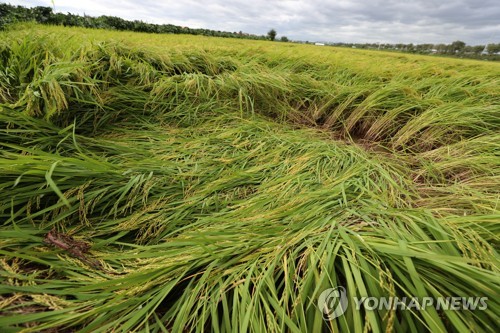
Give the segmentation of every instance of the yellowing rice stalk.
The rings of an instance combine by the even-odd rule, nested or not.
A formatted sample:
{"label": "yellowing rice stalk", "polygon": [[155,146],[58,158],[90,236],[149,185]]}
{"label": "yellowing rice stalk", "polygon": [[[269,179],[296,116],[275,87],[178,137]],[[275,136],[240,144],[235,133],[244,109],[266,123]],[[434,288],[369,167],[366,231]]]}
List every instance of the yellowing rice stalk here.
{"label": "yellowing rice stalk", "polygon": [[[0,35],[0,332],[177,332],[181,331],[252,332],[425,332],[495,332],[500,314],[498,265],[500,164],[500,64],[291,44],[185,36],[155,35],[18,24]],[[353,300],[365,297],[421,298],[472,297],[487,298],[485,309],[449,310],[432,306],[422,309],[357,309]],[[326,289],[343,287],[349,303],[340,316],[326,319],[318,300]]]}

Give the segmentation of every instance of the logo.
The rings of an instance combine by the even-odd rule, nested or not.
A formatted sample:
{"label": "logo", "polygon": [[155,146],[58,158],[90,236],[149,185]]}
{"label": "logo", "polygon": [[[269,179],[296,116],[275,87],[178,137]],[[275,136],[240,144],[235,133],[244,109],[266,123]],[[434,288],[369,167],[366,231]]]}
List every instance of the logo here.
{"label": "logo", "polygon": [[[438,310],[457,311],[463,310],[472,311],[477,310],[481,311],[487,309],[487,305],[488,297],[439,297],[435,298],[429,297],[397,297],[393,296],[383,297],[358,297],[352,296],[354,311],[400,310],[417,311],[424,310],[428,307],[433,307]],[[348,307],[348,301],[346,289],[341,286],[324,290],[319,296],[317,304],[319,309],[323,314],[324,320],[332,320],[343,315]]]}
{"label": "logo", "polygon": [[323,313],[323,318],[326,320],[331,320],[338,317],[343,315],[347,308],[348,304],[347,295],[345,287],[340,286],[336,288],[330,288],[323,291],[320,295],[317,303],[318,307]]}

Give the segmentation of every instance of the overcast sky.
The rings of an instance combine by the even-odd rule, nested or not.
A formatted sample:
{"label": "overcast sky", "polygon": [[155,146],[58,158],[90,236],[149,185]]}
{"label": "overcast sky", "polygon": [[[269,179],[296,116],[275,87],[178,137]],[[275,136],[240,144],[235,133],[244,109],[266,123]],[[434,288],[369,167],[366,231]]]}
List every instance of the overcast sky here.
{"label": "overcast sky", "polygon": [[[241,31],[261,35],[273,27],[278,33],[278,37],[283,36],[296,40],[340,42],[441,43],[449,43],[455,40],[461,40],[471,45],[500,42],[500,0],[494,0],[344,0],[330,1],[308,0],[211,0],[204,1],[180,0],[54,0],[56,11],[83,14],[94,16],[105,15],[117,16],[132,20],[136,19],[151,23],[167,23],[195,28],[203,28],[228,31]],[[12,4],[28,6],[52,6],[52,0],[1,0]]]}

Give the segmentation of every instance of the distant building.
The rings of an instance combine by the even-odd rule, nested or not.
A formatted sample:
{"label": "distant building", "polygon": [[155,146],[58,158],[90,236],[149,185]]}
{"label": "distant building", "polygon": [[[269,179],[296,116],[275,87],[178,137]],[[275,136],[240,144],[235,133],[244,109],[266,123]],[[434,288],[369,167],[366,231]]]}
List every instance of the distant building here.
{"label": "distant building", "polygon": [[313,45],[322,46],[324,46],[326,44],[317,42]]}

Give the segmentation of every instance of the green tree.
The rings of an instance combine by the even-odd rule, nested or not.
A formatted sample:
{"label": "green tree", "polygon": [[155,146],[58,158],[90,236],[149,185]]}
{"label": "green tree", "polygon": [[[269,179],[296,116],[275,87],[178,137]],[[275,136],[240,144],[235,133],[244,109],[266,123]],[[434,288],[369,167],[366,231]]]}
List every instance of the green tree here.
{"label": "green tree", "polygon": [[455,42],[451,43],[450,48],[453,54],[454,53],[463,53],[464,49],[465,49],[466,43],[458,40],[459,41],[453,41]]}
{"label": "green tree", "polygon": [[286,36],[282,36],[280,40],[283,42],[288,42],[289,40]]}
{"label": "green tree", "polygon": [[32,12],[35,20],[40,23],[47,23],[50,19],[53,14],[52,12],[52,8],[50,7],[37,6],[37,7],[32,8]]}
{"label": "green tree", "polygon": [[477,45],[472,47],[472,52],[477,55],[480,55],[482,51],[483,51],[485,46],[483,45]]}
{"label": "green tree", "polygon": [[267,38],[272,41],[274,41],[276,37],[277,33],[275,29],[271,29],[267,34]]}
{"label": "green tree", "polygon": [[500,52],[500,43],[495,43],[497,44],[491,43],[493,44],[488,44],[488,50],[489,54],[494,54],[498,52]]}

